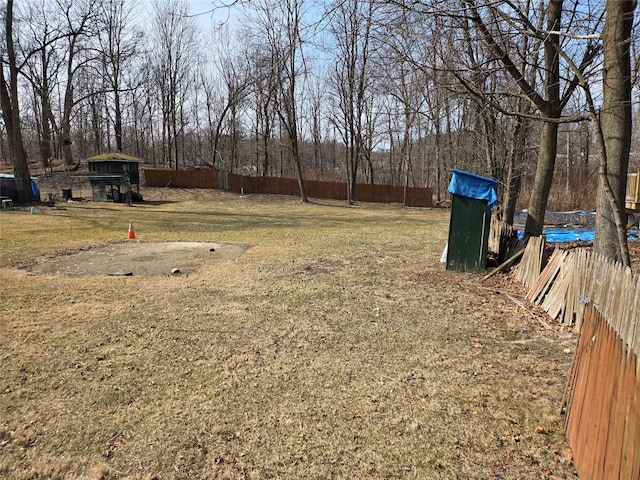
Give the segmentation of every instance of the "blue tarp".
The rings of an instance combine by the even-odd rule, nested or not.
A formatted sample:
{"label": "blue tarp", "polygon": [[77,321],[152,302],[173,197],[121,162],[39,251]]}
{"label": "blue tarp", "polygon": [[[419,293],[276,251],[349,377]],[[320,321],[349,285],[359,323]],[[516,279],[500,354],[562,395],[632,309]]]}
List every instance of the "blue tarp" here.
{"label": "blue tarp", "polygon": [[[593,229],[584,229],[566,228],[564,229],[558,228],[543,229],[543,235],[545,235],[548,243],[565,243],[577,241],[593,242],[595,234]],[[636,231],[629,231],[627,234],[628,238],[633,239],[640,239],[640,232]],[[518,232],[519,238],[523,238],[525,232]]]}
{"label": "blue tarp", "polygon": [[594,230],[590,229],[555,229],[543,230],[543,235],[546,235],[547,242],[552,243],[565,243],[577,241],[581,241],[592,242],[594,239]]}
{"label": "blue tarp", "polygon": [[492,179],[472,174],[468,172],[460,170],[453,170],[452,178],[448,189],[449,193],[453,194],[486,201],[489,209],[493,209],[498,201],[497,188],[498,182]]}

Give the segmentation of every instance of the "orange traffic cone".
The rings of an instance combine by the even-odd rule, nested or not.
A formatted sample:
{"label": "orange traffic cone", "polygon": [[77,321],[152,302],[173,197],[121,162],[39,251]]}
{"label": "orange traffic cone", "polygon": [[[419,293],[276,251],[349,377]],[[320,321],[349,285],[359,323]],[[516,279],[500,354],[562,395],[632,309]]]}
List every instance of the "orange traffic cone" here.
{"label": "orange traffic cone", "polygon": [[134,239],[136,238],[133,226],[133,222],[131,219],[129,223],[128,234],[128,239]]}

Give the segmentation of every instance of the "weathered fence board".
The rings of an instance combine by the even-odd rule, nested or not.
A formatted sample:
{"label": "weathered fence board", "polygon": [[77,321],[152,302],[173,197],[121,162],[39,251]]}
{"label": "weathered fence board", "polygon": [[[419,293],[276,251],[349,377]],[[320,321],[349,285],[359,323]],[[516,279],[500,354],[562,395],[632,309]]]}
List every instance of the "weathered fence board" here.
{"label": "weathered fence board", "polygon": [[[619,478],[621,463],[621,456],[624,444],[624,439],[623,435],[619,435],[611,434],[607,440],[606,447],[604,450],[604,458],[609,459],[605,464],[603,470],[604,478]],[[622,347],[622,342],[616,342],[616,349],[612,356],[617,362],[612,373],[613,394],[615,398],[624,398],[625,393],[625,377],[630,366],[624,353]],[[612,402],[608,424],[611,432],[620,432],[625,430],[625,418],[626,402]]]}
{"label": "weathered fence board", "polygon": [[[533,303],[537,303],[541,302],[545,295],[546,295],[558,276],[562,266],[566,261],[566,252],[556,249],[553,253],[547,264],[535,281],[528,280],[529,285],[524,285],[529,287],[527,299]],[[540,251],[533,251],[529,253],[532,255],[540,255]],[[528,259],[526,260],[529,262],[532,260]]]}
{"label": "weathered fence board", "polygon": [[515,270],[515,277],[522,283],[529,288],[539,279],[543,264],[544,252],[546,244],[546,238],[542,236],[540,237],[529,237],[522,260],[519,265]]}
{"label": "weathered fence board", "polygon": [[595,480],[640,480],[640,380],[637,367],[637,355],[628,350],[625,343],[603,317],[594,304],[590,304],[585,310],[583,327],[579,337],[575,355],[564,398],[566,414],[566,434],[573,451],[574,459],[580,477]]}
{"label": "weathered fence board", "polygon": [[631,269],[582,249],[569,252],[556,249],[540,274],[535,278],[535,273],[542,262],[543,248],[531,237],[521,263],[515,271],[514,276],[528,288],[527,300],[541,306],[553,319],[560,319],[563,325],[569,326],[575,324],[578,330],[581,326],[585,303],[593,302],[618,334],[625,342],[630,351],[640,356],[640,275],[634,275]]}
{"label": "weathered fence board", "polygon": [[512,256],[518,245],[517,230],[511,225],[492,216],[491,216],[488,244],[488,250],[496,254],[497,255],[498,263],[501,263],[508,258]]}

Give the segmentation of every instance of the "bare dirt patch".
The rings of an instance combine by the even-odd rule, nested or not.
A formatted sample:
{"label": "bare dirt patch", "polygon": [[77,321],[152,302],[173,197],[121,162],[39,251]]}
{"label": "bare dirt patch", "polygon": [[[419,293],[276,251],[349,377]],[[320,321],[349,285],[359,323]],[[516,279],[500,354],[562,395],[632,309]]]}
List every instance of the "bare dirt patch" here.
{"label": "bare dirt patch", "polygon": [[63,274],[73,276],[106,275],[162,276],[173,274],[186,274],[195,272],[204,265],[210,265],[231,260],[242,254],[244,250],[241,246],[202,242],[132,242],[92,246],[78,251],[44,257],[26,268],[29,272],[43,274]]}

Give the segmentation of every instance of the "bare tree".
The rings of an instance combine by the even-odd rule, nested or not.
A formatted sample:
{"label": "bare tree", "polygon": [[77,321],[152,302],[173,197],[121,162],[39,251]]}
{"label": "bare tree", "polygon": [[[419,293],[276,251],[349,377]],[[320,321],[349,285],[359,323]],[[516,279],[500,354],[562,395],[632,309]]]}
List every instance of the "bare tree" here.
{"label": "bare tree", "polygon": [[300,146],[300,123],[299,114],[302,83],[306,74],[306,68],[303,48],[304,44],[304,0],[286,0],[280,1],[264,0],[253,7],[256,15],[255,24],[273,60],[271,64],[277,81],[275,85],[278,95],[278,100],[276,112],[279,118],[280,125],[286,133],[289,149],[295,168],[301,199],[304,203],[308,201],[304,182],[302,155],[302,150]]}
{"label": "bare tree", "polygon": [[[581,86],[586,96],[586,102],[599,146],[599,182],[597,202],[596,235],[594,249],[605,256],[630,264],[626,235],[624,200],[631,139],[631,86],[630,47],[636,1],[607,0],[604,14],[606,18],[602,35],[597,34],[603,13],[596,9],[575,7],[570,16],[575,20],[581,18],[583,32],[579,23],[562,26],[563,0],[550,0],[547,9],[547,26],[543,29],[521,15],[519,20],[532,36],[543,41],[544,49],[545,96],[542,103],[536,97],[532,83],[526,81],[521,70],[517,68],[505,50],[500,47],[482,19],[475,2],[465,2],[471,6],[474,22],[522,91],[542,114],[543,123],[537,170],[525,233],[540,234],[544,217],[542,205],[546,205],[557,149],[557,132],[563,109],[567,106],[576,87]],[[602,113],[598,114],[591,91],[593,82],[587,73],[602,50],[604,52]],[[569,49],[583,43],[579,55],[572,54]],[[560,75],[560,63],[566,65],[566,77]],[[572,40],[563,46],[561,38]],[[559,86],[564,83],[565,89],[562,94]]]}
{"label": "bare tree", "polygon": [[57,123],[53,114],[51,97],[60,69],[63,65],[63,59],[58,51],[60,47],[60,40],[64,35],[62,26],[57,21],[57,13],[51,5],[43,1],[29,4],[27,27],[29,34],[23,40],[25,45],[35,53],[26,60],[22,73],[31,83],[35,98],[36,123],[38,127],[41,165],[45,168],[49,166],[50,158],[54,156],[54,134],[57,129]]}
{"label": "bare tree", "polygon": [[75,96],[75,80],[76,74],[94,59],[93,54],[89,49],[87,42],[95,32],[95,21],[96,17],[95,10],[96,0],[84,0],[78,3],[71,0],[59,0],[59,6],[63,13],[65,22],[66,54],[65,82],[62,112],[60,123],[60,136],[65,164],[70,165],[74,163],[72,147],[72,127],[71,122],[73,112],[78,100]]}
{"label": "bare tree", "polygon": [[[216,75],[219,80],[219,87],[223,89],[219,92],[217,120],[210,123],[213,128],[213,153],[212,164],[222,166],[222,160],[219,148],[224,123],[228,120],[231,140],[231,154],[230,165],[236,165],[238,161],[238,125],[239,119],[238,110],[250,93],[253,77],[247,52],[242,50],[234,50],[234,45],[241,44],[241,39],[232,37],[228,29],[221,29],[214,39],[216,46],[214,50],[216,56],[214,60]],[[211,99],[216,93],[209,90],[206,95]],[[218,155],[218,162],[215,161]]]}
{"label": "bare tree", "polygon": [[123,92],[126,88],[125,79],[127,64],[134,60],[137,52],[136,46],[142,39],[141,32],[134,30],[131,18],[132,10],[125,0],[107,0],[99,4],[98,29],[98,34],[100,69],[97,73],[106,80],[106,85],[112,97],[110,102],[113,115],[113,125],[116,151],[123,151],[123,102],[122,98]]}
{"label": "bare tree", "polygon": [[606,0],[605,20],[602,36],[604,55],[602,113],[596,126],[598,136],[601,140],[600,151],[600,168],[597,203],[596,232],[594,251],[606,257],[620,261],[629,267],[630,261],[626,235],[626,216],[624,212],[627,174],[632,135],[631,128],[631,100],[632,82],[630,49],[635,10],[637,5],[636,0]]}
{"label": "bare tree", "polygon": [[[6,51],[2,51],[2,65],[0,69],[0,103],[4,120],[7,130],[8,145],[12,156],[18,201],[25,203],[30,202],[33,198],[31,187],[31,180],[26,151],[24,147],[22,132],[22,124],[20,115],[19,92],[18,78],[19,70],[14,41],[14,21],[13,0],[8,0],[4,12],[4,23],[6,46]],[[9,71],[8,81],[5,77],[5,66]]]}
{"label": "bare tree", "polygon": [[[143,62],[135,72],[135,76],[132,82],[133,87],[131,98],[130,122],[133,126],[133,135],[135,139],[135,152],[137,156],[148,159],[155,167],[164,158],[159,152],[158,139],[162,137],[158,132],[157,125],[162,123],[159,119],[160,101],[158,94],[154,65],[150,62]],[[142,57],[147,59],[151,56],[147,53]]]}
{"label": "bare tree", "polygon": [[323,144],[323,105],[325,101],[324,84],[321,78],[316,78],[309,89],[308,113],[308,120],[313,152],[313,163],[316,174],[322,176],[326,168]]}
{"label": "bare tree", "polygon": [[161,98],[162,112],[162,123],[163,157],[169,166],[178,169],[181,150],[181,141],[185,120],[182,114],[185,103],[188,99],[188,93],[193,77],[190,73],[198,57],[196,38],[196,26],[189,14],[188,6],[184,0],[159,0],[155,5],[155,10],[152,37],[154,44],[151,56],[155,77]]}
{"label": "bare tree", "polygon": [[[412,183],[415,187],[416,178],[413,174],[413,151],[417,140],[416,130],[425,115],[430,115],[426,108],[427,98],[432,92],[433,65],[425,59],[428,51],[433,52],[434,48],[427,47],[430,36],[427,28],[422,27],[410,10],[400,10],[395,18],[379,34],[383,38],[377,39],[381,45],[379,58],[372,58],[376,65],[375,70],[379,76],[377,94],[390,97],[386,102],[390,129],[389,134],[398,137],[392,143],[399,146],[399,160],[393,169],[392,182],[408,185]],[[395,155],[395,147],[390,152],[390,161]],[[387,68],[391,64],[395,68]]]}
{"label": "bare tree", "polygon": [[271,148],[272,138],[275,128],[278,105],[278,81],[277,70],[274,64],[274,58],[269,54],[269,49],[261,48],[258,42],[254,47],[255,54],[250,57],[254,77],[252,96],[255,115],[255,134],[256,168],[265,176],[272,170]]}
{"label": "bare tree", "polygon": [[[544,224],[544,216],[553,178],[557,148],[557,135],[559,122],[569,120],[562,118],[562,113],[569,102],[579,83],[575,73],[571,78],[560,74],[568,69],[565,64],[561,69],[562,38],[560,34],[561,29],[568,30],[563,23],[563,0],[549,0],[544,10],[525,11],[516,2],[509,2],[504,8],[492,2],[479,2],[475,0],[463,0],[464,10],[480,33],[480,37],[513,80],[521,92],[539,111],[542,124],[536,172],[530,200],[525,229],[525,235],[541,235]],[[508,39],[513,35],[528,35],[542,41],[543,59],[543,90],[539,92],[526,73],[513,58]],[[573,46],[579,45],[574,55],[578,57],[575,63],[582,74],[586,74],[600,50],[599,44],[587,36],[584,42],[575,37]],[[546,21],[545,28],[541,28],[535,19],[544,17]],[[571,12],[572,19],[580,17],[578,9]],[[599,22],[597,17],[589,20],[590,24]],[[533,55],[532,60],[537,61],[537,55]]]}
{"label": "bare tree", "polygon": [[333,82],[339,114],[334,119],[346,148],[345,153],[345,162],[347,171],[348,203],[353,205],[356,201],[356,186],[360,167],[367,148],[365,123],[371,104],[368,98],[371,94],[370,53],[374,23],[374,3],[368,0],[342,0],[335,7],[330,29],[334,38],[336,56]]}

